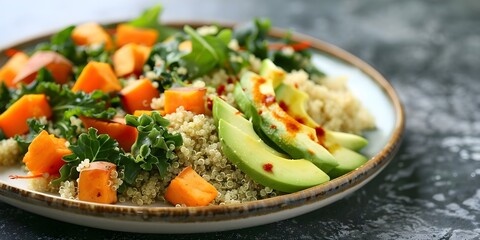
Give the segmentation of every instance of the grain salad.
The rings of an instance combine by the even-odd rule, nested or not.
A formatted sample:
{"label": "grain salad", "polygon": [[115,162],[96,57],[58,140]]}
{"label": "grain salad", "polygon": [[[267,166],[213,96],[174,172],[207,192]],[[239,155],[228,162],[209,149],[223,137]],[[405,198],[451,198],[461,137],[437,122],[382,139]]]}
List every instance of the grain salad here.
{"label": "grain salad", "polygon": [[294,42],[287,36],[280,40],[268,39],[270,24],[268,19],[257,19],[230,29],[215,25],[194,28],[172,29],[143,15],[159,15],[159,6],[154,6],[137,19],[113,26],[90,23],[67,27],[29,52],[17,51],[0,70],[0,134],[0,166],[22,166],[25,174],[9,176],[17,181],[29,181],[30,188],[37,191],[55,193],[66,199],[109,204],[122,203],[142,206],[158,203],[181,207],[233,204],[269,198],[301,190],[327,182],[359,167],[368,160],[360,151],[368,142],[360,134],[375,127],[375,119],[348,88],[346,77],[327,76],[311,62],[312,55],[307,42]]}

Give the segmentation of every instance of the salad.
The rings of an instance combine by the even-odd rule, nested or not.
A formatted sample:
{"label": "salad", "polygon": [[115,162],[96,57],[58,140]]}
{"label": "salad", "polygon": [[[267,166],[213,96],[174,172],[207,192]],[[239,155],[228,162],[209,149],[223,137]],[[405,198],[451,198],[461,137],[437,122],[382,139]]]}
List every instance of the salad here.
{"label": "salad", "polygon": [[216,25],[197,27],[185,26],[181,29],[171,28],[157,21],[163,7],[154,6],[132,21],[115,25],[87,23],[67,27],[52,36],[49,40],[27,50],[7,49],[8,60],[0,69],[0,165],[10,166],[22,164],[26,174],[9,176],[17,181],[29,181],[31,188],[38,191],[57,193],[64,198],[107,204],[130,202],[140,206],[162,201],[177,206],[200,206],[246,202],[298,191],[324,183],[358,168],[368,160],[359,152],[368,142],[358,134],[375,127],[373,118],[346,86],[346,78],[327,76],[313,64],[308,42],[293,42],[289,34],[280,39],[271,39],[267,36],[272,24],[268,19],[256,19],[231,29]]}

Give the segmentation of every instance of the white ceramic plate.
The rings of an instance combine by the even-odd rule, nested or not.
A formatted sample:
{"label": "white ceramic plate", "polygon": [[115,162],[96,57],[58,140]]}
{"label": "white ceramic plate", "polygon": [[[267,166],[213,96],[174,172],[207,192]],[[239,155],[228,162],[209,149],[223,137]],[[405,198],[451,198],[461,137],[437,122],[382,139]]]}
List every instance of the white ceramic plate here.
{"label": "white ceramic plate", "polygon": [[[366,134],[369,144],[362,152],[370,158],[366,164],[348,174],[321,185],[298,192],[267,199],[244,203],[218,206],[175,208],[163,205],[144,206],[108,205],[63,199],[56,195],[32,191],[27,188],[25,181],[9,179],[9,175],[24,174],[20,167],[0,167],[0,200],[31,212],[62,221],[98,228],[121,231],[149,233],[184,233],[222,231],[260,225],[294,217],[317,209],[343,198],[360,188],[373,178],[391,161],[399,146],[404,128],[404,113],[399,99],[391,85],[373,68],[347,52],[321,41],[295,33],[293,39],[297,41],[310,41],[314,50],[314,63],[331,76],[348,76],[349,86],[353,92],[375,117],[377,129]],[[30,47],[47,38],[43,36],[11,47],[20,49]],[[204,24],[196,22],[171,23],[176,27],[185,25],[200,26]],[[271,33],[272,37],[281,37],[286,33],[275,28]],[[0,58],[0,62],[6,60]]]}

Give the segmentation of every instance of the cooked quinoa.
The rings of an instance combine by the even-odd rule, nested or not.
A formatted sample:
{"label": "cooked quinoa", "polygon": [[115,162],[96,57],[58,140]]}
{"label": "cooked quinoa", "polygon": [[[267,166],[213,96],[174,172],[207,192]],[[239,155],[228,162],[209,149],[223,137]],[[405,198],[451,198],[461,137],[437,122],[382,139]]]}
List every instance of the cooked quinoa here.
{"label": "cooked quinoa", "polygon": [[17,163],[21,160],[22,156],[22,154],[17,142],[17,141],[12,138],[8,138],[10,139],[5,139],[0,141],[0,166],[9,166],[13,165]]}

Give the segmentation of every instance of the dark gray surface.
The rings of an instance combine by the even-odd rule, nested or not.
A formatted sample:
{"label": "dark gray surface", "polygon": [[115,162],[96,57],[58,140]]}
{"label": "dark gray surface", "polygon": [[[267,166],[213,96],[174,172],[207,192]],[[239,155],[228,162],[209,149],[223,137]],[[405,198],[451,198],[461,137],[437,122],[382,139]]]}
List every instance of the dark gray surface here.
{"label": "dark gray surface", "polygon": [[73,225],[49,219],[0,203],[0,239],[187,239],[377,239],[476,239],[480,237],[480,113],[480,1],[247,1],[204,1],[166,2],[166,19],[210,19],[245,20],[255,16],[266,16],[271,18],[275,26],[291,28],[337,45],[358,56],[378,69],[396,88],[405,106],[407,121],[405,138],[396,158],[385,170],[366,186],[349,197],[324,208],[305,215],[277,223],[240,230],[218,233],[186,235],[146,235],[107,231]]}

